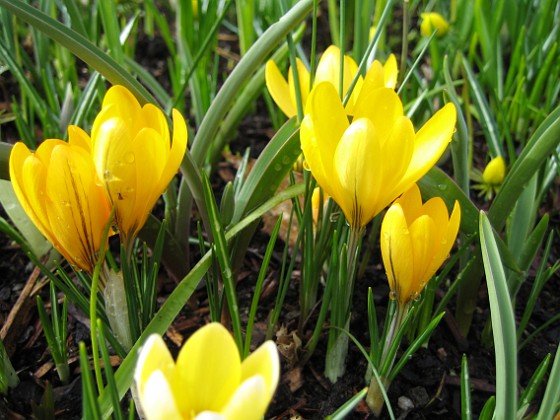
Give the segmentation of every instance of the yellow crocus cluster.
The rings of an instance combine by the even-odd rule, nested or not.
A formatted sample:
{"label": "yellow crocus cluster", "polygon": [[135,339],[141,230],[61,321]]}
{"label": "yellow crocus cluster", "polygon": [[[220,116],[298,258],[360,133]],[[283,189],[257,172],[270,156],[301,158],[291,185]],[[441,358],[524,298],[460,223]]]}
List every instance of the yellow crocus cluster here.
{"label": "yellow crocus cluster", "polygon": [[433,197],[423,204],[419,188],[415,184],[393,203],[384,216],[381,227],[381,249],[383,262],[391,290],[391,297],[397,300],[400,305],[407,305],[420,294],[425,286],[446,259],[455,241],[459,229],[461,214],[459,204],[456,200],[450,216],[444,201],[439,197]]}
{"label": "yellow crocus cluster", "polygon": [[350,123],[340,98],[332,84],[324,82],[315,86],[309,96],[306,106],[306,116],[302,122],[300,132],[301,146],[308,166],[316,180],[326,193],[336,201],[344,213],[351,227],[359,230],[396,198],[418,181],[438,160],[450,141],[455,127],[456,111],[453,104],[448,104],[435,114],[419,131],[415,132],[412,122],[404,114],[402,102],[393,89],[384,87],[384,73],[382,65],[373,63],[367,73],[353,109],[353,117]]}
{"label": "yellow crocus cluster", "polygon": [[[297,115],[296,89],[295,88],[294,73],[291,66],[288,71],[288,81],[284,78],[274,60],[269,60],[266,65],[265,77],[267,87],[273,99],[286,116],[290,118]],[[313,86],[326,82],[331,83],[338,95],[340,95],[340,63],[341,53],[338,47],[331,45],[322,55],[317,66]],[[391,54],[384,66],[377,60],[371,65],[382,68],[382,78],[380,82],[383,86],[394,89],[397,82],[398,69],[395,56]],[[309,72],[300,59],[296,57],[296,64],[302,102],[304,109],[311,89]],[[358,70],[358,64],[349,56],[345,54],[343,66],[342,85],[344,95],[348,92],[350,85]],[[345,107],[347,114],[352,115],[355,103],[364,82],[363,78],[360,76]]]}
{"label": "yellow crocus cluster", "polygon": [[162,419],[193,419],[256,420],[263,417],[276,389],[280,375],[279,358],[276,346],[272,341],[267,341],[242,362],[236,345],[230,333],[220,323],[211,323],[196,331],[183,346],[175,363],[160,335],[153,335],[148,338],[140,353],[134,376],[139,406],[147,420]]}
{"label": "yellow crocus cluster", "polygon": [[[103,102],[102,109],[94,121],[91,138],[84,130],[76,126],[68,126],[69,142],[56,139],[45,140],[33,154],[21,141],[15,145],[10,156],[10,175],[16,196],[29,217],[42,233],[72,265],[91,273],[96,262],[105,227],[109,222],[119,231],[126,247],[130,248],[139,230],[145,222],[150,211],[177,171],[186,150],[187,132],[185,121],[178,111],[173,111],[174,134],[172,143],[167,122],[161,110],[150,103],[142,107],[130,92],[122,86],[114,86],[108,90]],[[110,221],[110,213],[114,206],[114,220]]]}

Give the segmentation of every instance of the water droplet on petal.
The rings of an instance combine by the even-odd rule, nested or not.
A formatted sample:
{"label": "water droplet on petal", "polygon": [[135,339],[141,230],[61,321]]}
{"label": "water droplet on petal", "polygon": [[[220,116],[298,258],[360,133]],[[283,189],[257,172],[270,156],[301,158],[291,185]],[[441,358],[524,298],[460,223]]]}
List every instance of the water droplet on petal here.
{"label": "water droplet on petal", "polygon": [[395,290],[391,290],[389,294],[389,297],[392,299],[396,299],[397,297],[397,292]]}

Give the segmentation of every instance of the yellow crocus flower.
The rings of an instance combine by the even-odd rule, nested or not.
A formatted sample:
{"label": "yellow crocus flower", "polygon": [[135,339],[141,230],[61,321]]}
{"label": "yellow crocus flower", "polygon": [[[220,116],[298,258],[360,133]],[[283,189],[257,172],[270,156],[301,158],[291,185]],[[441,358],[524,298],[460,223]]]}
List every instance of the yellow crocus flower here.
{"label": "yellow crocus flower", "polygon": [[506,167],[505,162],[502,156],[498,156],[490,161],[484,170],[482,174],[482,183],[491,188],[496,188],[500,186],[503,182],[505,175]]}
{"label": "yellow crocus flower", "polygon": [[450,217],[443,199],[439,197],[432,198],[423,204],[419,188],[414,184],[410,189],[394,202],[385,214],[381,227],[381,249],[383,262],[391,290],[391,297],[397,300],[400,305],[407,305],[421,293],[426,284],[432,277],[448,256],[457,235],[460,223],[460,206],[456,200]]}
{"label": "yellow crocus flower", "polygon": [[33,154],[22,142],[16,143],[11,153],[9,165],[11,181],[16,195],[24,210],[39,230],[72,265],[91,274],[98,259],[98,253],[102,243],[104,230],[110,219],[111,206],[105,192],[96,174],[91,155],[90,143],[83,141],[77,127],[69,126],[69,143],[56,139],[45,140]]}
{"label": "yellow crocus flower", "polygon": [[[168,124],[163,112],[153,104],[140,105],[132,93],[122,86],[113,86],[107,92],[103,101],[102,108],[93,123],[91,138],[95,168],[106,189],[112,203],[115,207],[115,222],[125,246],[128,250],[139,231],[144,224],[151,210],[176,173],[183,159],[187,143],[187,129],[183,117],[177,110],[173,110],[173,138],[171,142]],[[88,135],[82,131],[84,141],[88,141]]]}
{"label": "yellow crocus flower", "polygon": [[432,35],[433,31],[437,29],[436,37],[440,38],[447,34],[449,30],[449,24],[444,17],[440,14],[436,12],[432,12],[428,13],[421,13],[422,23],[421,21],[420,31],[423,37],[429,37]]}
{"label": "yellow crocus flower", "polygon": [[134,375],[134,379],[140,407],[147,420],[160,419],[238,419],[249,420],[262,418],[271,400],[277,386],[280,372],[278,352],[273,341],[267,341],[242,362],[236,345],[230,333],[220,323],[212,323],[203,327],[193,334],[182,347],[176,364],[160,335],[153,335],[148,338],[141,350]]}
{"label": "yellow crocus flower", "polygon": [[[291,65],[288,71],[288,81],[284,78],[274,60],[269,60],[266,65],[265,77],[267,87],[273,99],[288,118],[297,115],[295,84]],[[314,86],[322,82],[329,82],[340,96],[340,49],[332,44],[323,54],[317,66],[314,81]],[[378,60],[374,61],[377,68],[381,70],[381,82],[383,86],[392,88],[396,86],[398,72],[395,55],[391,54],[384,67]],[[305,108],[310,88],[310,76],[309,72],[302,62],[296,58],[296,62],[303,107]],[[344,55],[343,91],[345,95],[350,85],[358,70],[358,65],[350,56]],[[361,75],[345,108],[348,115],[353,115],[353,108],[363,84],[363,79]]]}
{"label": "yellow crocus flower", "polygon": [[359,230],[396,198],[420,179],[438,160],[450,141],[455,126],[456,112],[454,104],[448,104],[439,111],[416,133],[410,120],[404,115],[401,100],[392,88],[368,88],[369,73],[377,71],[372,67],[366,76],[363,86],[354,108],[354,117],[350,124],[339,97],[330,83],[321,83],[314,88],[307,102],[306,113],[300,132],[301,145],[308,167],[323,190],[336,201],[344,213],[351,227]]}

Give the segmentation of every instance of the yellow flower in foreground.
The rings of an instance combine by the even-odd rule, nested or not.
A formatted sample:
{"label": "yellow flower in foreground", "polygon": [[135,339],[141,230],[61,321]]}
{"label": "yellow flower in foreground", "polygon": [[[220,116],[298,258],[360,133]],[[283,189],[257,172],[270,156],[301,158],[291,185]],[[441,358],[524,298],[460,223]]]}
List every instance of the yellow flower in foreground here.
{"label": "yellow flower in foreground", "polygon": [[456,112],[453,104],[446,105],[439,111],[416,133],[411,122],[403,113],[403,107],[400,99],[393,89],[369,87],[375,85],[375,77],[370,81],[370,69],[354,108],[354,118],[350,124],[338,95],[330,83],[321,83],[313,89],[307,103],[306,116],[301,125],[301,146],[308,166],[318,183],[328,195],[332,197],[341,208],[351,226],[356,229],[362,228],[397,197],[419,180],[437,161],[449,143],[455,126]]}
{"label": "yellow flower in foreground", "polygon": [[232,419],[249,420],[262,418],[274,394],[279,378],[279,360],[276,345],[271,341],[267,341],[242,362],[236,344],[228,331],[220,323],[211,323],[200,329],[191,336],[183,346],[175,363],[162,339],[159,335],[149,336],[140,353],[134,377],[142,410],[148,420],[159,419]]}
{"label": "yellow flower in foreground", "polygon": [[490,161],[484,170],[482,174],[482,182],[486,185],[493,188],[499,187],[502,183],[505,177],[505,173],[506,167],[505,162],[502,156],[498,156]]}
{"label": "yellow flower in foreground", "polygon": [[456,200],[450,217],[444,201],[439,197],[432,198],[423,204],[418,186],[414,185],[411,189],[404,193],[388,210],[384,217],[381,228],[381,250],[384,265],[391,291],[391,297],[397,299],[400,305],[406,305],[420,294],[425,286],[448,256],[458,232],[460,221],[460,206]]}
{"label": "yellow flower in foreground", "polygon": [[428,13],[422,13],[421,16],[422,20],[421,24],[420,29],[421,34],[425,37],[429,37],[432,35],[433,31],[437,29],[436,37],[440,38],[447,34],[449,30],[449,24],[441,14],[434,12]]}
{"label": "yellow flower in foreground", "polygon": [[[130,246],[138,232],[144,224],[151,210],[176,173],[183,159],[187,142],[187,129],[184,119],[177,110],[173,110],[173,141],[171,142],[168,124],[163,112],[153,104],[147,104],[142,107],[133,95],[123,86],[112,86],[105,95],[101,110],[93,124],[91,138],[94,160],[98,176],[104,184],[112,203],[115,207],[115,220],[125,246]],[[88,141],[87,133],[81,131],[84,141]]]}
{"label": "yellow flower in foreground", "polygon": [[98,256],[98,252],[103,240],[103,232],[110,218],[111,206],[95,172],[89,143],[82,140],[75,130],[76,127],[69,126],[69,143],[55,139],[45,140],[38,148],[34,154],[21,142],[15,145],[10,156],[10,177],[16,196],[27,214],[40,231],[71,264],[92,274]]}
{"label": "yellow flower in foreground", "polygon": [[[288,69],[288,82],[282,75],[276,64],[273,60],[269,60],[266,65],[265,75],[267,87],[273,99],[283,112],[290,118],[297,115],[297,108],[295,86],[292,68]],[[314,81],[314,85],[324,82],[331,83],[339,96],[340,62],[340,49],[332,44],[322,55],[317,67]],[[395,89],[398,72],[395,55],[391,54],[384,67],[379,61],[375,61],[377,70],[381,70],[381,85]],[[298,76],[303,107],[305,108],[310,88],[310,76],[309,72],[300,60],[296,59]],[[344,55],[343,93],[348,91],[350,85],[358,70],[358,65],[350,56]],[[350,116],[353,112],[353,108],[363,84],[363,78],[360,76],[346,107],[346,111]]]}

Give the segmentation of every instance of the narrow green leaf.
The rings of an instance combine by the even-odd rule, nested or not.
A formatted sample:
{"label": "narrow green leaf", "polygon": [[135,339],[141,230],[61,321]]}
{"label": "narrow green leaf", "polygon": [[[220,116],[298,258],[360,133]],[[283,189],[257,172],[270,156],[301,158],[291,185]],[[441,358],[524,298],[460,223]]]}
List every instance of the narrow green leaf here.
{"label": "narrow green leaf", "polygon": [[491,225],[485,213],[481,211],[480,215],[480,235],[481,247],[489,295],[496,362],[496,406],[495,417],[501,419],[514,419],[517,411],[517,351],[515,321],[508,288],[498,249]]}
{"label": "narrow green leaf", "polygon": [[468,368],[468,361],[467,357],[464,353],[462,357],[461,368],[461,406],[462,420],[472,420],[471,394],[471,389],[470,378]]}

